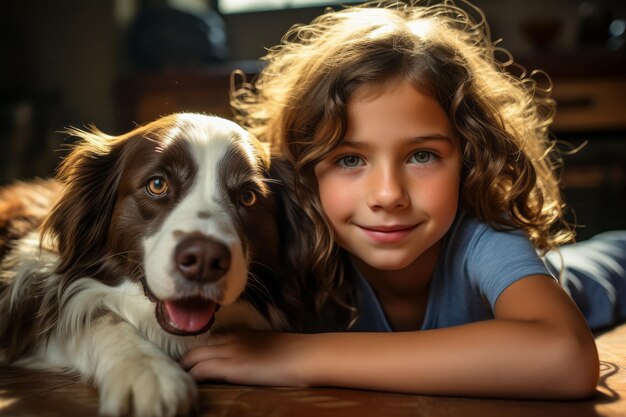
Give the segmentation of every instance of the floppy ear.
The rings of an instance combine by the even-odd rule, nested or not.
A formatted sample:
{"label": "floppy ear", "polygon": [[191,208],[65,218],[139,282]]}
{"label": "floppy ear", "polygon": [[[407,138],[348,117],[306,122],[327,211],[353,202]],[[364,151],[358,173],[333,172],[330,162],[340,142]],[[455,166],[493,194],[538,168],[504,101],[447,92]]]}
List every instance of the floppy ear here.
{"label": "floppy ear", "polygon": [[271,184],[272,190],[277,196],[279,200],[279,210],[278,219],[282,219],[279,223],[281,242],[281,246],[287,246],[280,249],[289,256],[291,264],[299,267],[304,266],[302,262],[308,260],[312,241],[312,230],[313,226],[308,218],[302,210],[301,206],[297,199],[294,187],[294,172],[289,162],[279,157],[271,158],[270,177],[277,181]]}
{"label": "floppy ear", "polygon": [[287,160],[274,156],[271,160],[270,173],[270,178],[276,181],[269,184],[278,201],[278,210],[277,215],[280,240],[280,252],[287,261],[284,286],[283,290],[288,312],[292,315],[291,323],[295,330],[304,330],[306,311],[311,311],[313,297],[305,294],[308,282],[312,280],[313,260],[311,255],[314,239],[313,234],[314,226],[302,209],[294,189],[294,169]]}
{"label": "floppy ear", "polygon": [[62,194],[42,225],[42,236],[48,235],[55,239],[60,253],[60,261],[56,272],[64,273],[70,270],[86,272],[91,268],[95,267],[90,260],[96,259],[103,254],[112,213],[115,204],[118,185],[123,168],[124,145],[128,142],[127,137],[112,137],[95,130],[88,132],[72,129],[66,132],[81,139],[61,164],[57,172],[57,177],[63,184]]}

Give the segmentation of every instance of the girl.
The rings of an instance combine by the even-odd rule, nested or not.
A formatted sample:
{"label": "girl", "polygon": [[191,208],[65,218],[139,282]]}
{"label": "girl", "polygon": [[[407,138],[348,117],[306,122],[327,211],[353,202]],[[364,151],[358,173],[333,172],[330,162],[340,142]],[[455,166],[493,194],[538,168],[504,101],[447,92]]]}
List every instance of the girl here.
{"label": "girl", "polygon": [[428,394],[550,398],[578,398],[593,394],[598,378],[598,357],[593,338],[583,316],[537,255],[574,238],[563,218],[563,204],[553,170],[555,165],[548,130],[555,104],[530,78],[510,76],[495,58],[486,23],[475,20],[451,1],[428,7],[417,4],[367,5],[325,14],[306,26],[292,28],[279,46],[271,50],[255,87],[239,91],[234,103],[242,123],[293,163],[301,205],[315,227],[313,281],[306,284],[318,322],[308,323],[312,328],[360,331],[304,334],[243,331],[220,336],[215,344],[190,351],[181,361],[195,378],[250,384],[294,386],[334,386]]}

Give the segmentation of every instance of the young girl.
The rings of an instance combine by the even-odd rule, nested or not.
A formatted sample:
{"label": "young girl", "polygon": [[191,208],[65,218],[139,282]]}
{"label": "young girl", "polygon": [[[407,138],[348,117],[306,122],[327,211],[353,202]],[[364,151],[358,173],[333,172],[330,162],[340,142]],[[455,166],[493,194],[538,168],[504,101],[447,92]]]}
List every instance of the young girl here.
{"label": "young girl", "polygon": [[[593,394],[598,378],[598,358],[595,343],[583,316],[538,255],[572,239],[573,234],[564,221],[548,128],[554,113],[554,102],[529,78],[510,76],[496,59],[485,22],[476,20],[448,0],[439,5],[368,5],[325,14],[306,26],[294,27],[279,46],[271,50],[255,88],[240,91],[234,106],[241,112],[240,121],[293,163],[301,205],[315,226],[313,274],[317,281],[306,284],[319,321],[316,328],[359,331],[304,334],[243,331],[220,336],[213,345],[190,351],[181,362],[195,378],[247,384],[294,386],[333,386],[429,394],[549,398],[578,398]],[[620,246],[625,239],[619,234],[608,245]]]}

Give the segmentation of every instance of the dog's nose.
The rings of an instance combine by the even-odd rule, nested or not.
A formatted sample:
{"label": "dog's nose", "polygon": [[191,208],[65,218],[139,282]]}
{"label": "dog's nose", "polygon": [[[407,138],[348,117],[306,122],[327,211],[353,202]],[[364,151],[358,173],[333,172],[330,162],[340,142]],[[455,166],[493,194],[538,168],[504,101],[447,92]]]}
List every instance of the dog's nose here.
{"label": "dog's nose", "polygon": [[175,250],[175,259],[176,267],[186,279],[190,281],[207,282],[214,282],[226,274],[230,267],[231,259],[230,250],[224,245],[204,235],[200,236],[197,235],[188,237],[179,242]]}

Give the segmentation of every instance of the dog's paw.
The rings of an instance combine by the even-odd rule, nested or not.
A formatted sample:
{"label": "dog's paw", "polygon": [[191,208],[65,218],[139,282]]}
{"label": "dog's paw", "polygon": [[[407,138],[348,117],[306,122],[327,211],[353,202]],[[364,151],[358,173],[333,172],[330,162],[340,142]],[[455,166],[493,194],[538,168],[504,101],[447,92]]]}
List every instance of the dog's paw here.
{"label": "dog's paw", "polygon": [[158,417],[181,416],[190,414],[196,404],[197,390],[196,385],[192,378],[176,363],[170,360],[150,358],[132,359],[119,364],[102,376],[99,389],[100,393],[100,415],[113,416],[131,415],[139,417]]}

